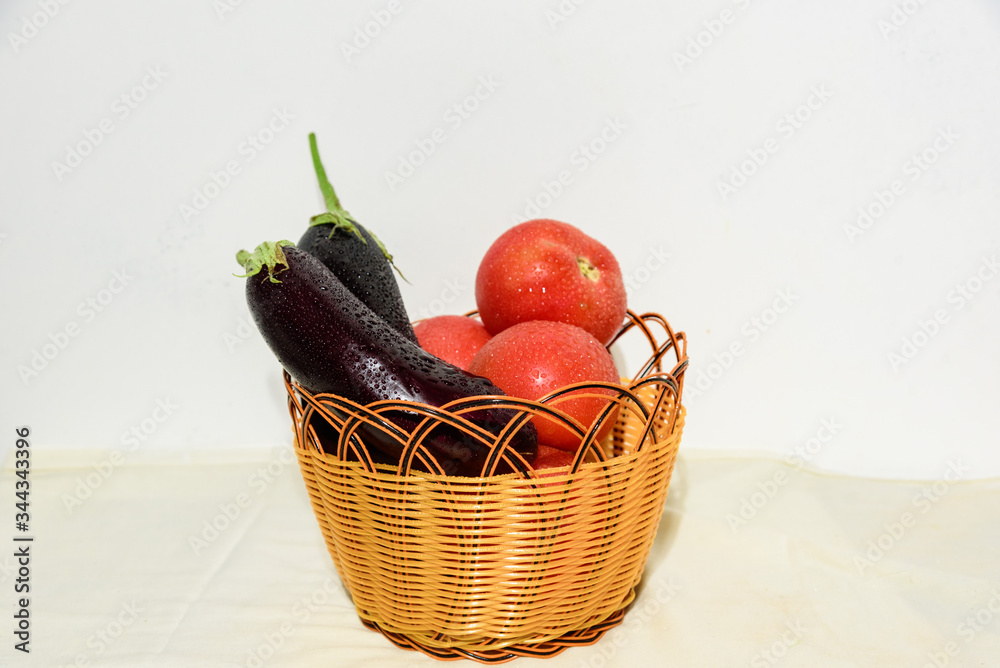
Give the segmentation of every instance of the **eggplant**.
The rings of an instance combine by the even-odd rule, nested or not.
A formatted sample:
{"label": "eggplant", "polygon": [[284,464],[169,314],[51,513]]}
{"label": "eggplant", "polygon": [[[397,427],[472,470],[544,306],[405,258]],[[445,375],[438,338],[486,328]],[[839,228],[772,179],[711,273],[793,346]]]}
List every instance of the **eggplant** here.
{"label": "eggplant", "polygon": [[[462,397],[505,394],[489,380],[469,373],[434,356],[390,326],[343,285],[333,273],[315,257],[286,241],[262,243],[251,253],[244,250],[237,254],[237,260],[245,269],[247,302],[254,320],[266,343],[292,378],[312,394],[331,393],[365,406],[378,400],[406,400],[438,407]],[[479,476],[492,448],[456,428],[438,423],[424,441],[439,466],[447,475]],[[497,436],[517,414],[513,409],[486,407],[464,414],[464,418]],[[398,462],[403,450],[401,444],[378,429],[363,423],[359,430],[363,440]],[[537,453],[537,431],[527,419],[512,438],[511,445],[530,464]],[[410,434],[424,418],[414,412],[400,409],[387,414],[387,418]],[[501,465],[497,472],[511,471]]]}
{"label": "eggplant", "polygon": [[395,267],[392,257],[378,238],[355,220],[342,206],[320,160],[315,134],[311,132],[309,139],[314,169],[328,210],[311,218],[309,227],[296,245],[318,259],[332,271],[344,286],[391,326],[413,342],[417,340],[393,273]]}

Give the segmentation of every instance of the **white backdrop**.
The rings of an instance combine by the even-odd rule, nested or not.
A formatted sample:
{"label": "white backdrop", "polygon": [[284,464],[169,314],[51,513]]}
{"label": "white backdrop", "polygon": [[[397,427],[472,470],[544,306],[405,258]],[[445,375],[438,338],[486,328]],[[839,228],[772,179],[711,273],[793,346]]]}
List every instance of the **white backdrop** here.
{"label": "white backdrop", "polygon": [[524,216],[554,217],[576,225],[610,246],[631,284],[631,308],[661,312],[690,338],[689,417],[682,447],[794,453],[823,469],[873,476],[939,478],[956,459],[976,477],[1000,475],[998,440],[998,177],[1000,173],[1000,7],[985,0],[665,3],[640,1],[266,3],[261,0],[148,3],[15,1],[0,8],[0,84],[3,89],[0,242],[4,280],[0,448],[12,446],[15,425],[31,425],[35,447],[114,448],[126,454],[288,443],[290,435],[278,365],[250,323],[234,253],[264,240],[297,239],[322,204],[308,155],[307,133],[316,131],[328,173],[347,209],[382,237],[410,281],[402,290],[411,316],[474,309],[473,279],[480,258],[496,235]]}

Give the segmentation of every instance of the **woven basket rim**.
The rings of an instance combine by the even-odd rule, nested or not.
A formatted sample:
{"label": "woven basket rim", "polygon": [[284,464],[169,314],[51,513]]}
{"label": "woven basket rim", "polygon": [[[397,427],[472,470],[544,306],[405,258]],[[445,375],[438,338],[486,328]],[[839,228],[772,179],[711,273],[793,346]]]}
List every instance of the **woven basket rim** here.
{"label": "woven basket rim", "polygon": [[[458,475],[416,470],[411,465],[422,457],[425,463],[433,458],[425,449],[422,439],[408,445],[397,468],[399,478],[417,475],[423,478],[477,481],[508,476],[527,478],[537,477],[531,466],[510,444],[519,425],[539,416],[557,422],[580,436],[581,444],[570,470],[576,471],[585,463],[605,463],[607,459],[597,436],[603,423],[622,410],[645,410],[638,394],[649,385],[661,385],[656,406],[669,392],[674,409],[668,427],[670,432],[682,401],[685,371],[688,365],[685,333],[674,331],[663,317],[655,313],[637,314],[629,310],[625,324],[607,345],[608,350],[629,331],[640,331],[651,345],[652,353],[634,377],[620,385],[598,382],[579,382],[560,388],[536,401],[503,395],[486,395],[463,398],[440,407],[410,401],[386,400],[363,405],[333,394],[311,392],[300,385],[284,370],[283,375],[297,443],[311,443],[315,452],[321,459],[330,456],[349,462],[345,455],[352,449],[370,472],[380,471],[366,447],[354,438],[360,425],[368,425],[396,438],[402,443],[407,434],[382,414],[401,409],[424,416],[424,424],[443,423],[452,425],[490,449],[487,463],[478,476]],[[319,446],[319,438],[310,439],[297,418],[300,412],[315,413],[332,424],[340,421],[342,429],[337,453],[329,453]],[[609,402],[589,430],[557,407],[561,401],[596,396],[601,392],[618,394],[600,397]],[[518,416],[500,436],[489,433],[463,416],[484,406],[510,408],[518,412]],[[676,363],[670,371],[663,371],[663,358],[670,351],[674,352]],[[660,345],[650,328],[650,323],[661,326],[667,339]],[[496,472],[502,460],[510,465],[510,473]],[[652,434],[646,434],[639,440],[638,449],[642,449]],[[337,418],[336,412],[346,414],[346,418]]]}

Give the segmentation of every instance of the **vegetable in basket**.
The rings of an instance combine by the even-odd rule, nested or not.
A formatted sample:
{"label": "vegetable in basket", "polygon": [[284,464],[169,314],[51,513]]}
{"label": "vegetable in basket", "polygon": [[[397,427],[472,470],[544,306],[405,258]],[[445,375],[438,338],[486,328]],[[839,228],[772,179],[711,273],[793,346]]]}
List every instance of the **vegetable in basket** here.
{"label": "vegetable in basket", "polygon": [[[486,379],[464,371],[429,354],[382,319],[351,292],[318,259],[287,241],[261,243],[253,252],[239,251],[236,259],[245,269],[247,301],[256,325],[279,362],[302,387],[314,394],[331,393],[362,405],[382,400],[412,401],[437,407],[467,396],[504,395],[502,390]],[[491,448],[457,428],[442,424],[434,427],[424,442],[440,467],[448,475],[479,476]],[[499,435],[517,413],[509,408],[480,408],[463,416],[491,434]],[[358,428],[366,444],[371,445],[398,461],[403,449],[400,443],[376,427],[364,423]],[[537,432],[527,420],[510,440],[511,445],[530,465],[537,452]],[[423,418],[412,411],[394,409],[387,417],[404,431],[411,432]]]}
{"label": "vegetable in basket", "polygon": [[413,342],[417,341],[392,270],[392,257],[378,238],[355,220],[341,205],[333,187],[327,177],[318,152],[315,134],[310,133],[309,138],[314,168],[328,210],[311,218],[309,227],[298,242],[297,247],[313,255],[332,271],[344,286],[391,326]]}

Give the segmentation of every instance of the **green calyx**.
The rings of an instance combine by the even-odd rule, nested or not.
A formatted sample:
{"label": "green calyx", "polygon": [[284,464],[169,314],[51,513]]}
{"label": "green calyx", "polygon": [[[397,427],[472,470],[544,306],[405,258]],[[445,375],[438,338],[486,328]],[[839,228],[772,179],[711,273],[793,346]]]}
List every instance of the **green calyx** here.
{"label": "green calyx", "polygon": [[288,264],[282,246],[294,246],[294,242],[287,240],[283,240],[275,242],[264,242],[258,245],[252,253],[241,249],[236,255],[236,260],[244,269],[246,273],[237,277],[250,277],[260,273],[262,269],[267,268],[267,275],[262,280],[269,280],[273,283],[281,283],[275,276],[288,269]]}
{"label": "green calyx", "polygon": [[393,257],[387,250],[383,243],[371,230],[367,230],[369,235],[370,235],[383,254],[386,259],[393,268],[399,275],[400,277],[409,282],[396,265],[394,264]]}
{"label": "green calyx", "polygon": [[[328,210],[310,218],[310,226],[330,224],[332,228],[329,236],[332,237],[340,228],[353,233],[364,243],[369,243],[361,233],[355,220],[341,205],[333,187],[328,178],[319,155],[315,133],[309,133],[309,140],[312,159],[317,179]],[[402,274],[393,262],[393,256],[389,253],[384,245],[369,229],[368,232],[392,267],[402,276]]]}
{"label": "green calyx", "polygon": [[333,187],[329,181],[319,155],[316,137],[314,133],[310,133],[309,138],[312,160],[322,194],[326,203],[327,211],[312,217],[310,221],[310,226],[329,224],[333,226],[330,237],[339,229],[345,229],[357,235],[363,242],[367,243],[357,226],[356,222],[341,205]]}

